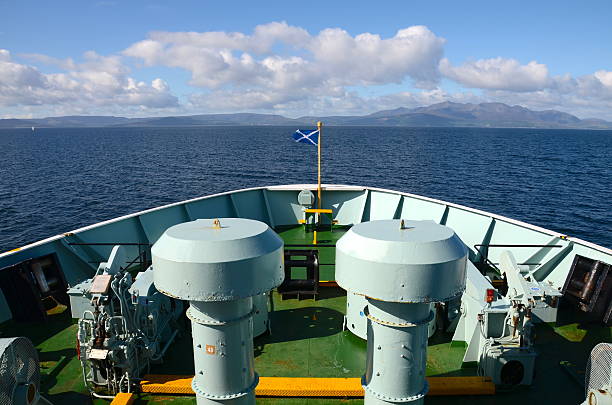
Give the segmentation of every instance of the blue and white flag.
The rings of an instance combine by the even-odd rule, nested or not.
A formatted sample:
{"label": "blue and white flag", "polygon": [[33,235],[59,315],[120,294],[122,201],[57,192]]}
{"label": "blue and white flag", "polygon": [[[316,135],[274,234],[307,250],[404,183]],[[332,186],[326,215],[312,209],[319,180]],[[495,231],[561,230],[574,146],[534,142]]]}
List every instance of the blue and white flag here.
{"label": "blue and white flag", "polygon": [[292,135],[293,139],[297,142],[304,143],[312,145],[317,145],[319,136],[319,130],[303,130],[299,129]]}

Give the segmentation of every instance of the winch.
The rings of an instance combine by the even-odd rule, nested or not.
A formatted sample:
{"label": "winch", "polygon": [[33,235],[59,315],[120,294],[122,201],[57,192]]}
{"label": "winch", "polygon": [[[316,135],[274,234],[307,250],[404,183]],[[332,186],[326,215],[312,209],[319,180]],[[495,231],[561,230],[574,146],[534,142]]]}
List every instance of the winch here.
{"label": "winch", "polygon": [[85,381],[92,394],[97,396],[96,387],[106,388],[109,393],[130,392],[132,380],[138,378],[151,363],[160,362],[164,354],[179,332],[176,323],[183,310],[182,302],[164,295],[157,291],[153,283],[153,270],[150,266],[146,271],[137,273],[134,278],[131,272],[125,268],[126,259],[123,247],[117,245],[112,250],[108,261],[100,264],[95,276],[71,288],[68,292],[70,299],[73,318],[79,319],[77,336],[79,356]]}

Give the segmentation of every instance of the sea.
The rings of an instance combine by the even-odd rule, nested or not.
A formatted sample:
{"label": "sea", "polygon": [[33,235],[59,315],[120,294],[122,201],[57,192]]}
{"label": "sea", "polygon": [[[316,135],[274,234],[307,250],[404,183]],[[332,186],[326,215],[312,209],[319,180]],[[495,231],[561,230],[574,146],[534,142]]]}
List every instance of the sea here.
{"label": "sea", "polygon": [[[140,128],[0,129],[0,253],[51,236],[105,220],[174,202],[225,191],[258,186],[316,182],[316,147],[294,142],[291,136],[296,128],[282,127],[242,127]],[[612,131],[464,128],[325,127],[322,140],[323,183],[371,186],[427,196],[499,214],[612,248]]]}

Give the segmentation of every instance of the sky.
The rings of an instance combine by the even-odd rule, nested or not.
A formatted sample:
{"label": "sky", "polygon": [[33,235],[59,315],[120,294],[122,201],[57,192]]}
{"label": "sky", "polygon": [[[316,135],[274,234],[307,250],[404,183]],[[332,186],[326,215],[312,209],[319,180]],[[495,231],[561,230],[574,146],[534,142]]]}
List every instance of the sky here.
{"label": "sky", "polygon": [[0,118],[31,118],[66,115],[113,115],[133,117],[244,112],[272,113],[293,117],[308,115],[358,115],[400,107],[412,108],[447,101],[468,103],[501,102],[537,110],[555,109],[586,118],[612,119],[612,2],[606,1],[393,1],[219,1],[130,1],[94,0],[64,1],[0,0]]}

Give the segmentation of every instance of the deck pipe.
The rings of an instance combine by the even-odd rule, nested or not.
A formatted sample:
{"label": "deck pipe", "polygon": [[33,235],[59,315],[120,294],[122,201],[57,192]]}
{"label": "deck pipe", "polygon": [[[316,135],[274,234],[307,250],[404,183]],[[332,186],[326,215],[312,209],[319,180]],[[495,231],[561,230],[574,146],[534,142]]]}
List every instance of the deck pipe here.
{"label": "deck pipe", "polygon": [[283,240],[264,223],[249,219],[227,218],[214,220],[203,219],[179,224],[168,228],[152,248],[155,287],[161,292],[172,297],[190,301],[190,306],[186,313],[192,324],[195,375],[192,381],[192,388],[196,395],[198,405],[223,404],[242,405],[255,403],[255,388],[258,382],[258,376],[254,369],[253,334],[253,316],[257,309],[253,304],[254,298],[280,285],[284,279],[283,258]]}
{"label": "deck pipe", "polygon": [[336,277],[338,284],[350,294],[365,296],[365,304],[361,311],[367,319],[367,349],[366,370],[362,383],[365,393],[365,405],[394,404],[422,404],[428,388],[425,376],[427,348],[428,324],[433,318],[432,303],[450,300],[462,294],[465,288],[467,249],[452,229],[431,221],[382,220],[361,223],[354,226],[337,242],[336,257]]}

